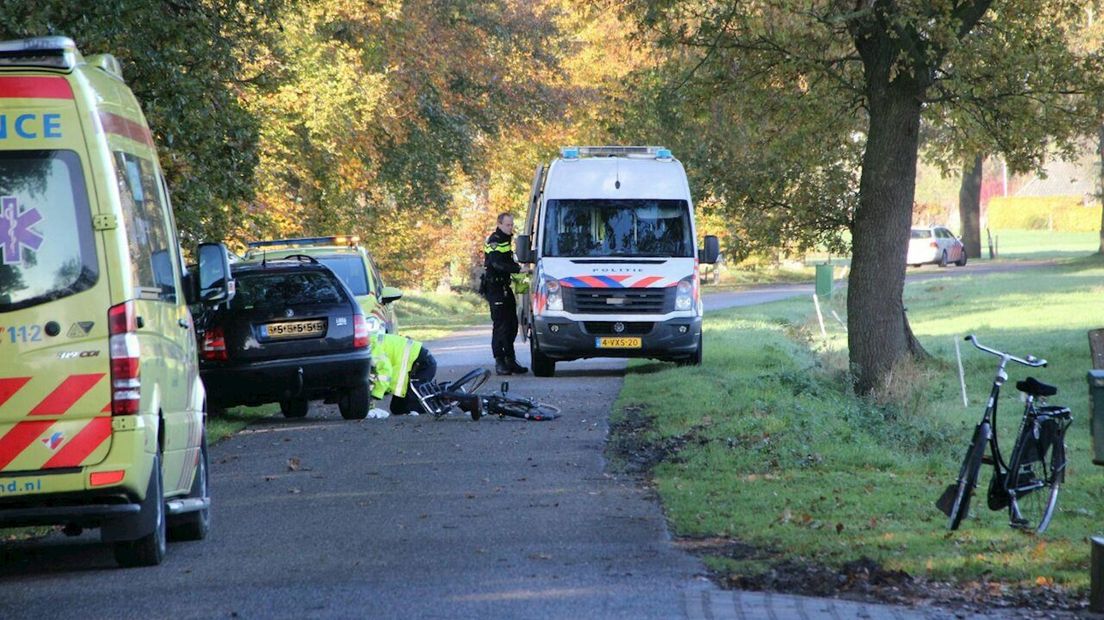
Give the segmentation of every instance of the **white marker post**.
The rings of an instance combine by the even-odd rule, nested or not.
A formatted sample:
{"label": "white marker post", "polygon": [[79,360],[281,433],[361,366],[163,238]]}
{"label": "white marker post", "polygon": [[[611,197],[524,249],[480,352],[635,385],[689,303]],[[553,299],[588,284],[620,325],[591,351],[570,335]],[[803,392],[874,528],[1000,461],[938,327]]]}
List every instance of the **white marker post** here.
{"label": "white marker post", "polygon": [[846,324],[838,314],[835,310],[831,310],[832,316],[838,321],[846,334],[847,328]]}
{"label": "white marker post", "polygon": [[816,309],[821,335],[822,333],[822,338],[826,340],[827,337],[822,314],[821,309],[819,303],[818,297],[814,292],[813,296],[814,304]]}
{"label": "white marker post", "polygon": [[959,343],[958,338],[953,338],[956,352],[962,397],[965,409],[969,407],[965,388],[964,377],[964,372],[962,364]]}

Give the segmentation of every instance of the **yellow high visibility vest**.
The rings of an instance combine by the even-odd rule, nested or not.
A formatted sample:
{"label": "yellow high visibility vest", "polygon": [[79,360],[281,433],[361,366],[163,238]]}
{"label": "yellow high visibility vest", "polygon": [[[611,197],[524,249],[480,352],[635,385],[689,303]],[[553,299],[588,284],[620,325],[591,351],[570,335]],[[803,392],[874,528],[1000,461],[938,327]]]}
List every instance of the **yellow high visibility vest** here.
{"label": "yellow high visibility vest", "polygon": [[373,338],[371,350],[373,363],[376,369],[377,380],[372,389],[373,398],[382,399],[387,392],[403,398],[406,394],[409,382],[410,371],[422,348],[422,344],[410,338],[380,332]]}

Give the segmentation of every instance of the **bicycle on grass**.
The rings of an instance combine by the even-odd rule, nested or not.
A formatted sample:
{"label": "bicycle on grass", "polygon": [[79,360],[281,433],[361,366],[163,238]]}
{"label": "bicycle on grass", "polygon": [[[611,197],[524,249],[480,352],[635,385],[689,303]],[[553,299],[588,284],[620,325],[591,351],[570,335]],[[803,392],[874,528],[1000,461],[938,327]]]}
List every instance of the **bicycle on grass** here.
{"label": "bicycle on grass", "polygon": [[971,443],[961,466],[956,483],[949,486],[935,505],[949,517],[949,529],[956,531],[968,513],[970,503],[983,464],[993,465],[993,474],[987,493],[988,507],[992,510],[1008,509],[1011,527],[1043,533],[1048,527],[1056,509],[1058,493],[1064,478],[1067,463],[1064,438],[1071,421],[1070,410],[1066,407],[1045,404],[1045,398],[1057,394],[1057,388],[1029,377],[1016,383],[1017,389],[1025,394],[1026,403],[1018,435],[1008,462],[1003,459],[999,446],[996,429],[998,399],[1001,387],[1008,378],[1005,368],[1009,361],[1030,367],[1045,367],[1048,362],[1030,355],[1022,358],[984,346],[973,335],[964,338],[982,351],[999,357],[1000,361],[982,419],[975,428]]}
{"label": "bicycle on grass", "polygon": [[497,415],[501,417],[511,417],[534,421],[548,421],[559,417],[560,409],[550,404],[538,402],[532,399],[508,396],[509,386],[508,382],[502,382],[498,393],[482,394],[476,392],[490,377],[492,371],[482,368],[476,368],[455,381],[443,384],[434,381],[411,383],[410,387],[426,411],[438,418],[451,412],[454,406],[470,414],[472,420],[478,420],[485,415]]}

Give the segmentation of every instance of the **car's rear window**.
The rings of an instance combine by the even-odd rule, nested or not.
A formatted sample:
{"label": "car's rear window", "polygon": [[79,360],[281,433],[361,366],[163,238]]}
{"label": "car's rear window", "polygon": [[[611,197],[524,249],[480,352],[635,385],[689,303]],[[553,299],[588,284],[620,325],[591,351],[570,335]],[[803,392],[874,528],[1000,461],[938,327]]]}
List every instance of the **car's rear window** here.
{"label": "car's rear window", "polygon": [[355,296],[368,295],[368,287],[367,274],[363,260],[357,255],[334,255],[332,256],[317,256],[318,261],[325,265],[342,280]]}
{"label": "car's rear window", "polygon": [[316,271],[302,271],[298,272],[244,273],[235,275],[236,285],[236,293],[230,305],[236,309],[248,309],[256,307],[285,306],[342,303],[348,300],[340,285],[332,275]]}
{"label": "car's rear window", "polygon": [[911,229],[911,239],[924,239],[931,238],[932,234],[931,230],[925,229]]}
{"label": "car's rear window", "polygon": [[76,152],[67,150],[27,150],[0,152],[0,312],[24,308],[77,293],[93,286],[99,277],[88,196],[80,159]]}

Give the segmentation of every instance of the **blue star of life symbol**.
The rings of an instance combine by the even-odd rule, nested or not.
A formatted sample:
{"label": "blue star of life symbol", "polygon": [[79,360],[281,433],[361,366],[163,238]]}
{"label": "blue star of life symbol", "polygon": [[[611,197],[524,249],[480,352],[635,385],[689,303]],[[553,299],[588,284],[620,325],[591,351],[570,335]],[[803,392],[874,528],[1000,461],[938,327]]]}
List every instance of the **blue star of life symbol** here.
{"label": "blue star of life symbol", "polygon": [[33,227],[43,219],[36,207],[20,212],[17,199],[13,196],[5,196],[0,199],[0,251],[2,251],[3,263],[9,265],[22,263],[22,248],[26,248],[37,251],[41,246],[43,238]]}

